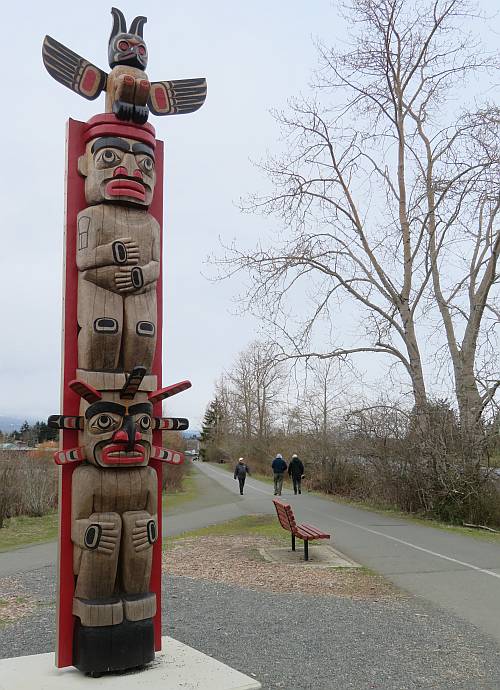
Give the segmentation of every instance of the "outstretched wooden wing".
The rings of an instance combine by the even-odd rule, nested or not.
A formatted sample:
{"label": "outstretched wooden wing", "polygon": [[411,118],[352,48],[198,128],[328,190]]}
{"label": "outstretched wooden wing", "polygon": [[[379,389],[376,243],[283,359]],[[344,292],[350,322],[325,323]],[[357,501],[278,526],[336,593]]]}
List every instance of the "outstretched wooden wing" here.
{"label": "outstretched wooden wing", "polygon": [[90,100],[94,99],[105,89],[107,77],[106,73],[49,36],[45,36],[42,48],[42,54],[44,65],[51,76],[69,89]]}
{"label": "outstretched wooden wing", "polygon": [[151,82],[151,89],[148,104],[149,108],[153,114],[161,116],[165,115],[182,114],[194,112],[202,106],[206,98],[207,88],[206,80],[203,78],[198,79],[191,79],[155,82]]}

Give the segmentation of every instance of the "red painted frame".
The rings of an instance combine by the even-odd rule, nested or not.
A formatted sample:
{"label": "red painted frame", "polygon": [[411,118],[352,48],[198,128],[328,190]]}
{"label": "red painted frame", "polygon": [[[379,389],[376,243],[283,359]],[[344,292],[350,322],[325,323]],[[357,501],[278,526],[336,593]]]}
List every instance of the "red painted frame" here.
{"label": "red painted frame", "polygon": [[[76,261],[77,213],[87,206],[84,193],[84,180],[77,171],[78,157],[84,153],[85,147],[83,134],[86,123],[70,119],[67,124],[66,139],[66,186],[63,289],[63,309],[61,414],[79,416],[80,399],[67,385],[76,376],[77,362],[77,294],[78,276]],[[72,474],[78,463],[70,463],[59,467],[59,525],[58,572],[56,666],[60,668],[71,666],[73,662],[73,640],[74,618],[72,612],[72,604],[74,589],[73,560],[73,546],[71,540],[71,488]],[[154,620],[155,634],[155,650],[161,650],[161,582],[162,506],[162,462],[152,459],[150,465],[156,470],[158,477],[158,529],[159,537],[153,548],[153,562],[150,589],[157,596],[157,612]],[[154,198],[149,210],[163,229],[163,169],[164,147],[162,141],[157,140],[155,152],[156,180]],[[160,258],[160,275],[157,285],[157,342],[152,371],[157,377],[158,389],[162,384],[162,262]],[[61,433],[60,450],[66,450],[78,446],[78,431],[64,429]],[[154,431],[152,443],[161,446],[161,431]],[[162,402],[154,405],[154,414],[162,417]],[[163,246],[161,231],[160,241]]]}

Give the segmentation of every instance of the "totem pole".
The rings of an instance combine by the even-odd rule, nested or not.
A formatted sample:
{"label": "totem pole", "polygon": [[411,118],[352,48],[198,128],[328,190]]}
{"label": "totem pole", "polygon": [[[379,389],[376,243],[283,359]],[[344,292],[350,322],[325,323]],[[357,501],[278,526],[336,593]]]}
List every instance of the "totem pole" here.
{"label": "totem pole", "polygon": [[128,31],[122,11],[112,8],[113,24],[109,45],[109,75],[47,35],[42,50],[44,65],[55,79],[90,101],[106,91],[105,113],[94,116],[87,123],[69,120],[67,138],[66,226],[65,239],[65,292],[63,320],[62,414],[49,417],[49,426],[61,429],[60,449],[54,456],[60,468],[60,516],[56,666],[74,666],[91,675],[143,666],[152,660],[161,643],[161,463],[181,464],[182,454],[161,447],[161,431],[188,429],[187,419],[162,417],[161,401],[190,387],[188,380],[161,389],[162,319],[161,251],[162,229],[163,143],[155,138],[155,129],[147,122],[149,112],[159,115],[194,112],[203,104],[207,92],[204,78],[149,83],[146,73],[147,49],[142,35],[146,17],[135,17]]}

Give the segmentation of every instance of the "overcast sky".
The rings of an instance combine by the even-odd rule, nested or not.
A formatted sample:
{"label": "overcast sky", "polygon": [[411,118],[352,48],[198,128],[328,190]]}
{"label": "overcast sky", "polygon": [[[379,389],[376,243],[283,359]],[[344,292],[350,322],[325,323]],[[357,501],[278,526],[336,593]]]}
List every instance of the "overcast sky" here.
{"label": "overcast sky", "polygon": [[[139,13],[149,17],[144,32],[149,52],[148,74],[151,80],[207,77],[209,93],[204,108],[191,115],[151,119],[158,137],[166,141],[164,249],[164,385],[189,377],[194,387],[171,402],[170,413],[191,417],[192,426],[198,426],[218,375],[259,331],[257,322],[233,315],[232,299],[239,289],[235,282],[211,283],[203,276],[205,257],[217,250],[219,235],[229,242],[234,236],[248,245],[250,239],[273,231],[272,220],[241,215],[235,204],[241,196],[262,187],[260,174],[251,163],[274,147],[278,130],[268,110],[285,106],[287,99],[305,90],[316,61],[313,39],[318,36],[331,43],[342,40],[346,32],[331,0],[255,0],[245,3],[226,0],[180,0],[131,2],[123,0],[117,4],[129,21]],[[110,5],[94,0],[71,4],[50,0],[40,2],[10,3],[4,10],[4,92],[2,112],[4,174],[0,191],[2,207],[0,266],[0,302],[1,310],[0,367],[1,373],[0,414],[43,418],[59,411],[65,124],[68,117],[85,120],[104,109],[104,97],[89,103],[50,78],[40,58],[43,35],[48,34],[107,71],[107,44],[111,26]],[[497,2],[488,0],[480,5],[493,12]]]}

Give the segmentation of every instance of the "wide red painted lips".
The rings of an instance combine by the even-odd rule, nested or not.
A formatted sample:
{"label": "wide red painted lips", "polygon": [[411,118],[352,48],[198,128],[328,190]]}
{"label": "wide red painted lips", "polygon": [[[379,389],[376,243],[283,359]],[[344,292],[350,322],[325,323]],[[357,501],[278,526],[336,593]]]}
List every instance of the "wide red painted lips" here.
{"label": "wide red painted lips", "polygon": [[102,464],[110,465],[114,465],[137,464],[143,462],[145,458],[145,448],[139,444],[134,444],[134,449],[132,452],[124,450],[124,444],[110,444],[103,447],[101,453],[101,460]]}
{"label": "wide red painted lips", "polygon": [[127,179],[115,179],[106,184],[106,193],[112,196],[125,196],[137,199],[141,201],[145,201],[145,186],[139,182]]}

